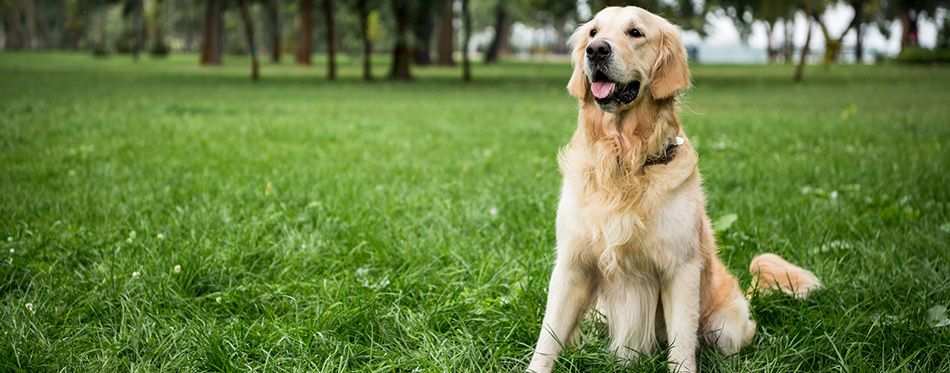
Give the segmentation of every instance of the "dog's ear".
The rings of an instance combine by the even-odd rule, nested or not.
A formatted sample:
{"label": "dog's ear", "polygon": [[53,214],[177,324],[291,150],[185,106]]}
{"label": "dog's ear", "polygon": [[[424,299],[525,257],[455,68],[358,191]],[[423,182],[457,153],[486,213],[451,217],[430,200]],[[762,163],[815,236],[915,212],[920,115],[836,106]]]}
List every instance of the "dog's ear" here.
{"label": "dog's ear", "polygon": [[690,83],[690,73],[688,68],[686,51],[679,37],[679,30],[674,27],[664,27],[662,33],[662,39],[659,52],[651,74],[651,84],[650,89],[654,99],[662,99],[670,96],[689,87]]}
{"label": "dog's ear", "polygon": [[577,28],[570,38],[568,44],[571,51],[573,72],[567,86],[568,91],[574,96],[581,100],[585,100],[589,92],[588,84],[588,79],[584,70],[583,64],[586,46],[587,25],[583,24]]}

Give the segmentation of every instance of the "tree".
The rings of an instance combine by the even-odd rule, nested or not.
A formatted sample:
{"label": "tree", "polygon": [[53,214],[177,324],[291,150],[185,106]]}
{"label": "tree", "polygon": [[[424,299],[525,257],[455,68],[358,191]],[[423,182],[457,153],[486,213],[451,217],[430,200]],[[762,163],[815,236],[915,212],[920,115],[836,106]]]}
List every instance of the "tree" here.
{"label": "tree", "polygon": [[18,7],[15,2],[9,2],[4,4],[7,8],[5,12],[3,12],[7,17],[7,21],[10,26],[9,46],[13,49],[26,48],[28,37],[20,15]]}
{"label": "tree", "polygon": [[[854,16],[847,26],[840,34],[840,36],[835,37],[824,23],[821,14],[824,11],[820,11],[819,14],[814,16],[815,22],[818,23],[825,41],[825,51],[823,59],[823,63],[828,65],[837,61],[840,56],[842,47],[842,41],[844,37],[853,28],[859,28],[863,11],[863,5],[868,0],[853,0],[848,3],[854,8]],[[860,33],[858,37],[860,44]],[[827,3],[822,5],[827,6]]]}
{"label": "tree", "polygon": [[[67,19],[64,25],[64,31],[70,34],[70,47],[74,50],[79,50],[81,40],[83,32],[83,10],[79,0],[70,0],[67,2],[68,6],[68,14]],[[1,16],[0,19],[0,33],[3,33],[3,21]],[[6,43],[0,42],[0,44],[4,44]],[[2,45],[0,49],[4,49]]]}
{"label": "tree", "polygon": [[251,78],[255,83],[259,78],[259,65],[257,55],[255,48],[254,35],[253,31],[254,29],[253,24],[248,9],[248,0],[238,0],[240,13],[241,13],[242,22],[244,26],[248,47],[252,61],[252,73]]}
{"label": "tree", "polygon": [[328,65],[328,69],[327,76],[328,80],[335,80],[336,76],[336,63],[335,58],[336,46],[336,31],[333,5],[331,0],[323,0],[323,7],[325,18],[325,22],[327,30],[327,43]]}
{"label": "tree", "polygon": [[[174,0],[168,0],[167,14],[162,11],[161,2],[159,1],[143,2],[143,7],[141,11],[142,19],[144,22],[149,42],[149,52],[154,56],[166,55],[169,51],[169,48],[164,39],[166,31],[170,31],[170,26],[166,29],[163,20],[166,18],[171,18],[172,15]],[[146,43],[140,39],[140,44],[144,46]]]}
{"label": "tree", "polygon": [[410,0],[392,0],[391,5],[396,24],[395,45],[393,49],[393,57],[389,77],[400,80],[412,80],[410,68],[409,47],[407,37],[407,23],[409,22],[410,8]]}
{"label": "tree", "polygon": [[363,80],[372,80],[371,64],[372,48],[372,42],[370,32],[370,0],[357,0],[356,3],[357,12],[359,19],[361,37],[363,45]]}
{"label": "tree", "polygon": [[453,52],[454,26],[453,27],[454,14],[453,5],[455,0],[442,0],[441,9],[439,20],[439,28],[437,54],[438,58],[437,64],[440,66],[454,66]]}
{"label": "tree", "polygon": [[131,47],[133,60],[137,61],[144,42],[143,8],[144,4],[140,1],[134,0],[124,0],[123,5],[123,16],[131,18],[132,28],[132,43]]}
{"label": "tree", "polygon": [[880,14],[876,22],[882,33],[889,36],[890,32],[889,28],[892,21],[896,19],[900,21],[901,27],[901,51],[910,46],[916,46],[918,43],[918,24],[921,17],[933,19],[936,15],[937,8],[946,8],[950,5],[947,0],[878,0],[879,4]]}
{"label": "tree", "polygon": [[567,21],[576,14],[577,3],[569,0],[529,0],[528,7],[535,9],[539,9],[537,13],[542,22],[548,24],[553,24],[556,34],[556,39],[553,52],[558,53],[567,53],[566,36],[566,32],[565,28]]}
{"label": "tree", "polygon": [[271,62],[276,63],[280,63],[282,55],[281,46],[281,29],[280,14],[278,4],[278,0],[266,0],[264,3],[265,12],[266,16],[269,41],[270,55]]}
{"label": "tree", "polygon": [[312,43],[312,26],[313,0],[301,0],[300,7],[300,27],[298,37],[298,41],[296,59],[296,63],[300,65],[311,65]]}
{"label": "tree", "polygon": [[21,2],[23,8],[26,25],[30,36],[29,43],[30,49],[36,49],[44,47],[45,43],[39,32],[39,26],[45,26],[44,22],[37,22],[37,12],[34,0],[26,0]]}
{"label": "tree", "polygon": [[509,42],[510,35],[511,19],[508,9],[506,7],[507,1],[499,0],[496,5],[495,12],[495,34],[492,42],[485,56],[485,63],[491,63],[498,60],[499,55],[506,55],[510,53]]}
{"label": "tree", "polygon": [[461,0],[462,4],[461,13],[464,32],[463,42],[461,47],[462,51],[463,65],[463,81],[467,82],[471,80],[471,72],[470,61],[468,53],[468,48],[471,37],[471,15],[469,9],[469,0]]}
{"label": "tree", "polygon": [[804,10],[807,21],[807,26],[806,39],[803,47],[801,51],[801,55],[799,63],[796,69],[793,81],[797,83],[802,80],[804,67],[809,51],[809,45],[811,36],[812,22],[814,15],[812,11],[812,0],[805,0]]}
{"label": "tree", "polygon": [[732,21],[740,35],[742,43],[747,43],[754,24],[758,21],[766,28],[768,60],[774,62],[778,60],[781,52],[778,46],[773,43],[773,35],[778,25],[785,23],[784,54],[786,61],[791,60],[791,21],[794,20],[794,16],[801,6],[797,0],[719,0],[712,4],[719,7]]}
{"label": "tree", "polygon": [[435,25],[433,11],[437,1],[431,0],[418,0],[415,9],[415,21],[412,29],[415,41],[414,48],[414,62],[420,66],[431,65],[431,42],[433,31]]}
{"label": "tree", "polygon": [[748,44],[748,39],[751,34],[753,25],[757,20],[758,13],[756,10],[762,2],[767,0],[718,0],[717,4],[731,20],[739,35],[741,44]]}
{"label": "tree", "polygon": [[856,25],[855,30],[856,34],[855,51],[855,57],[857,62],[860,63],[863,61],[863,48],[864,24],[866,21],[866,14],[868,10],[868,6],[872,3],[877,3],[873,0],[851,0],[850,3],[855,12]]}
{"label": "tree", "polygon": [[207,0],[205,15],[204,30],[202,42],[201,65],[221,65],[221,56],[223,48],[223,23],[222,19],[223,7],[223,0]]}

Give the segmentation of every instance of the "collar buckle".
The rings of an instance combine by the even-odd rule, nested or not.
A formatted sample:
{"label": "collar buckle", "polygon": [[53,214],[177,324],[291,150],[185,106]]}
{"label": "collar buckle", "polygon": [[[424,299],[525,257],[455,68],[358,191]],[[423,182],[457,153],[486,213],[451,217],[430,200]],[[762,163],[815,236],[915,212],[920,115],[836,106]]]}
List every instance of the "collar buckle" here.
{"label": "collar buckle", "polygon": [[662,164],[666,164],[670,162],[673,158],[675,156],[675,152],[677,148],[685,143],[685,139],[681,137],[676,137],[673,142],[667,145],[659,154],[648,156],[644,164],[644,167],[653,165]]}

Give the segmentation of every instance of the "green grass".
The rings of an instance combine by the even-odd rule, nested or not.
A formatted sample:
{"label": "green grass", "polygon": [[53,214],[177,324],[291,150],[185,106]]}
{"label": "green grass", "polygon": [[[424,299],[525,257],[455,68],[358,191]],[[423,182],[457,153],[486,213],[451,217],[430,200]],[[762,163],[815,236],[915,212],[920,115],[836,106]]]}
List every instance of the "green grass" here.
{"label": "green grass", "polygon": [[[196,55],[132,63],[125,55],[96,60],[87,55],[0,53],[0,371],[325,371],[398,372],[523,371],[538,335],[554,251],[554,218],[560,180],[554,157],[575,129],[576,102],[563,90],[570,72],[568,64],[507,62],[496,66],[476,65],[472,84],[460,83],[458,69],[416,69],[416,82],[360,81],[356,62],[343,61],[339,82],[325,82],[323,66],[263,65],[261,83],[249,82],[247,60],[230,58],[223,68],[199,68]],[[712,219],[736,213],[737,221],[719,234],[723,260],[747,287],[749,261],[756,253],[775,252],[815,272],[827,287],[807,302],[769,294],[751,302],[759,326],[754,344],[733,358],[702,350],[699,361],[704,371],[809,372],[950,371],[950,326],[934,327],[927,314],[950,305],[950,108],[950,69],[865,66],[809,67],[804,85],[790,84],[791,66],[697,66],[683,115],[687,133],[698,149]],[[662,353],[631,367],[615,363],[604,351],[606,337],[592,324],[588,339],[558,360],[560,372],[664,371]],[[377,76],[386,72],[385,59],[375,65]]]}

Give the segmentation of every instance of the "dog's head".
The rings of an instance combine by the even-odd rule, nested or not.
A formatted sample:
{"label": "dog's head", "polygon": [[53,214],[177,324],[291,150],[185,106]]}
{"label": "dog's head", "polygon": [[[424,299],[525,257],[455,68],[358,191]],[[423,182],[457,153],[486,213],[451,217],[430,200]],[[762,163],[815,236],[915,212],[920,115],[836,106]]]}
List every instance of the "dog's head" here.
{"label": "dog's head", "polygon": [[689,87],[690,79],[685,49],[680,40],[678,28],[664,19],[638,7],[608,7],[598,13],[592,20],[581,26],[575,31],[570,40],[574,70],[568,86],[570,93],[583,101],[593,101],[602,110],[615,113],[646,99],[661,100],[672,96]]}

